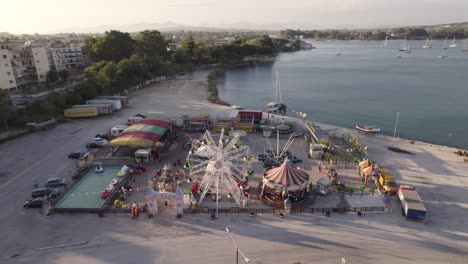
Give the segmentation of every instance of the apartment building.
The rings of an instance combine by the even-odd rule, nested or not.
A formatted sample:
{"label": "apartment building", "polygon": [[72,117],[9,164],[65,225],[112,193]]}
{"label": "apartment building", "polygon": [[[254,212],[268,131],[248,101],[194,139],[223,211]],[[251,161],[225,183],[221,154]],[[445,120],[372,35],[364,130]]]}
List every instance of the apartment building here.
{"label": "apartment building", "polygon": [[[46,45],[29,41],[25,43],[13,42],[0,43],[1,58],[0,73],[0,88],[11,90],[33,86],[45,82],[47,73],[50,69],[50,64]],[[14,79],[12,83],[12,78]]]}
{"label": "apartment building", "polygon": [[52,48],[50,49],[52,54],[53,63],[56,69],[57,70],[66,69],[68,70],[73,69],[77,69],[81,68],[85,65],[84,60],[83,53],[81,47],[77,46],[68,47]]}
{"label": "apartment building", "polygon": [[9,51],[5,49],[0,49],[0,89],[6,89],[10,90],[15,89],[17,85],[16,82],[11,63]]}

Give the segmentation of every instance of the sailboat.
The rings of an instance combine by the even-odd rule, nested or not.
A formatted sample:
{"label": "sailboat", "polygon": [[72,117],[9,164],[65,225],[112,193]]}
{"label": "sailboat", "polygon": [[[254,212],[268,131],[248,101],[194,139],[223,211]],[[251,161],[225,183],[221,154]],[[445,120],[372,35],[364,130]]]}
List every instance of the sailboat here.
{"label": "sailboat", "polygon": [[279,75],[277,71],[276,75],[276,79],[275,96],[275,101],[267,104],[267,109],[268,113],[269,113],[285,115],[287,108],[287,107],[282,101],[281,87],[280,86]]}
{"label": "sailboat", "polygon": [[444,50],[447,48],[444,49],[443,47],[439,56],[439,59],[443,59],[447,57],[447,55],[445,55]]}
{"label": "sailboat", "polygon": [[447,50],[447,44],[446,46],[447,42],[447,39],[445,39],[444,42],[442,49],[445,50]]}
{"label": "sailboat", "polygon": [[404,52],[410,54],[411,52],[410,45],[408,45],[406,51]]}
{"label": "sailboat", "polygon": [[406,52],[408,50],[407,43],[407,38],[405,35],[405,39],[404,42],[403,47],[402,47],[398,50],[401,52]]}
{"label": "sailboat", "polygon": [[339,48],[338,47],[336,54],[337,56],[341,56],[342,54]]}
{"label": "sailboat", "polygon": [[424,48],[431,48],[432,47],[431,43],[432,39],[430,41],[429,38],[427,38],[425,44],[421,47]]}
{"label": "sailboat", "polygon": [[464,43],[464,47],[463,47],[462,51],[467,52],[468,52],[468,39],[466,39]]}
{"label": "sailboat", "polygon": [[456,48],[457,46],[457,44],[455,42],[455,35],[453,38],[452,44],[448,46],[451,48]]}
{"label": "sailboat", "polygon": [[383,44],[381,46],[385,47],[388,46],[387,39],[388,41],[388,37],[387,35]]}

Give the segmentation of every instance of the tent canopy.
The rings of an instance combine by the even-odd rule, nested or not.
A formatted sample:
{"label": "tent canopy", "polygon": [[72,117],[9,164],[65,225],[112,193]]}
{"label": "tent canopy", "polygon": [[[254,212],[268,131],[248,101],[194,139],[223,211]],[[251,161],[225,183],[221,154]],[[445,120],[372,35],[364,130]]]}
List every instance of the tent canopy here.
{"label": "tent canopy", "polygon": [[145,148],[154,146],[154,143],[158,141],[166,132],[170,126],[170,120],[162,118],[156,119],[144,119],[135,123],[123,131],[120,135],[113,139],[110,143],[111,145],[115,145],[133,147],[143,147]]}
{"label": "tent canopy", "polygon": [[373,175],[372,174],[372,173],[374,170],[375,169],[371,166],[368,167],[362,170],[362,173],[367,176]]}
{"label": "tent canopy", "polygon": [[365,160],[360,162],[359,165],[359,166],[361,169],[371,166],[371,162],[367,159]]}
{"label": "tent canopy", "polygon": [[286,159],[281,166],[273,168],[267,169],[264,173],[264,178],[273,184],[279,186],[286,187],[290,190],[294,191],[305,187],[309,180],[309,176],[306,172],[301,170],[290,164]]}

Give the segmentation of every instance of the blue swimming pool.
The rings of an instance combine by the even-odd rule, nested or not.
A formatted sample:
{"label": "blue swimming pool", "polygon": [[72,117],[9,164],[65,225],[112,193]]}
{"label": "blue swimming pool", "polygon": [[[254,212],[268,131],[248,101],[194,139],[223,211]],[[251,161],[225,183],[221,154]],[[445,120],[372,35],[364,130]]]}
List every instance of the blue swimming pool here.
{"label": "blue swimming pool", "polygon": [[101,197],[101,192],[104,191],[113,179],[122,180],[122,178],[117,176],[117,174],[121,167],[105,167],[103,173],[96,173],[93,169],[78,182],[73,188],[69,190],[65,196],[61,198],[55,206],[57,208],[101,208],[106,200]]}

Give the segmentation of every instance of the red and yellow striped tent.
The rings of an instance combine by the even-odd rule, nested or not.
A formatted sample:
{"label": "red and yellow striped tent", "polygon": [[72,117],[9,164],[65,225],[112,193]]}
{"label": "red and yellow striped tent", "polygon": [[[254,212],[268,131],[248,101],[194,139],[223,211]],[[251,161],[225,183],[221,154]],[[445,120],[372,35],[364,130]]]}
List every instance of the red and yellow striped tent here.
{"label": "red and yellow striped tent", "polygon": [[151,147],[164,135],[171,125],[170,120],[162,118],[156,119],[144,119],[135,123],[122,132],[121,134],[112,140],[109,144],[114,145],[132,147],[140,147],[144,148]]}
{"label": "red and yellow striped tent", "polygon": [[264,178],[263,183],[270,185],[270,187],[274,186],[279,187],[286,187],[289,191],[294,191],[305,188],[307,186],[309,179],[309,175],[304,171],[299,169],[285,160],[281,166],[265,170],[264,174]]}

